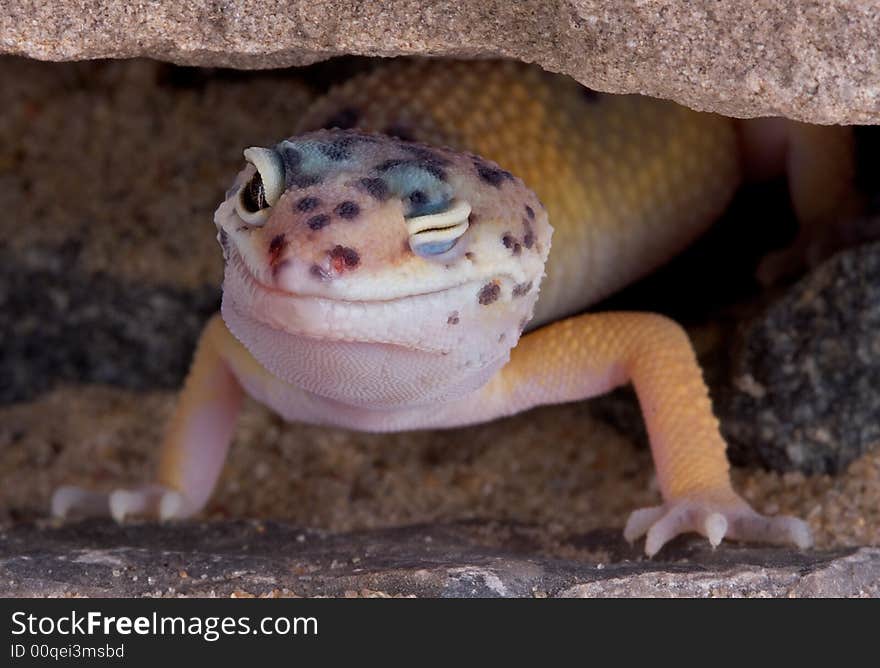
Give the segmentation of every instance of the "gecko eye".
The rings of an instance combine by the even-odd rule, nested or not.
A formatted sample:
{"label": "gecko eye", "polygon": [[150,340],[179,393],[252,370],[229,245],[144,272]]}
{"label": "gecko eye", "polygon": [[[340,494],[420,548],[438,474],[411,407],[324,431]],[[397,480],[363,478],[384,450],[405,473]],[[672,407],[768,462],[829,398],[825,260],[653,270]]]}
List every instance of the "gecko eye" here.
{"label": "gecko eye", "polygon": [[417,254],[423,257],[431,257],[440,255],[451,249],[468,228],[469,224],[468,219],[472,207],[465,201],[454,200],[450,208],[443,212],[420,216],[407,218],[406,222],[410,236],[409,243],[412,250]]}
{"label": "gecko eye", "polygon": [[249,225],[262,225],[268,218],[269,210],[279,199],[283,190],[284,182],[283,164],[278,153],[272,150],[258,147],[254,147],[244,150],[244,158],[256,168],[255,174],[239,189],[235,206],[237,214]]}

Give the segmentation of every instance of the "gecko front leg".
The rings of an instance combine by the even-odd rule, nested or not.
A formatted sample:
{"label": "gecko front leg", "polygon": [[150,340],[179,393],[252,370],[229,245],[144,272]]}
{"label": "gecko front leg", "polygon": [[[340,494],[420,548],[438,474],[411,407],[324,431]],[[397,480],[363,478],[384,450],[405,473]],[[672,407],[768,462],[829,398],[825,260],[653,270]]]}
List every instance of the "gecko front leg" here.
{"label": "gecko front leg", "polygon": [[787,516],[767,517],[758,514],[731,487],[726,449],[695,354],[685,332],[676,323],[660,315],[645,313],[607,313],[578,316],[549,325],[524,337],[499,375],[485,389],[498,412],[516,413],[536,405],[579,400],[598,395],[631,381],[634,385],[646,423],[664,504],[632,512],[623,534],[631,542],[646,534],[645,552],[651,556],[676,535],[692,531],[705,535],[714,547],[726,536],[738,540],[809,546],[812,541],[808,526],[801,520]]}
{"label": "gecko front leg", "polygon": [[59,488],[52,496],[52,515],[61,518],[72,512],[90,515],[112,515],[118,522],[130,515],[151,515],[164,520],[190,517],[203,509],[217,481],[233,435],[243,396],[242,389],[231,369],[233,364],[256,365],[245,349],[233,338],[218,314],[209,320],[202,333],[190,371],[162,443],[156,483],[129,489],[121,489],[105,494],[69,486]]}

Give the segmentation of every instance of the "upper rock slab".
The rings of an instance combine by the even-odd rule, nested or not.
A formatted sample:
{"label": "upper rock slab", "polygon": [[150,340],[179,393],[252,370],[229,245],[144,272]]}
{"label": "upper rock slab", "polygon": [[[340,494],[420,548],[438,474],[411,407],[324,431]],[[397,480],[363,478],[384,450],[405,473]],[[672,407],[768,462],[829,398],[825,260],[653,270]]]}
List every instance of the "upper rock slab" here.
{"label": "upper rock slab", "polygon": [[505,56],[538,63],[547,69],[569,74],[588,86],[608,92],[641,93],[675,100],[692,108],[741,117],[780,115],[817,123],[880,123],[880,5],[873,0],[751,0],[663,0],[623,3],[606,0],[436,0],[402,0],[392,3],[379,0],[144,0],[120,3],[112,0],[5,0],[0,19],[0,51],[49,60],[62,60],[145,56],[187,65],[265,68],[303,65],[341,54],[388,56],[417,54],[468,57]]}

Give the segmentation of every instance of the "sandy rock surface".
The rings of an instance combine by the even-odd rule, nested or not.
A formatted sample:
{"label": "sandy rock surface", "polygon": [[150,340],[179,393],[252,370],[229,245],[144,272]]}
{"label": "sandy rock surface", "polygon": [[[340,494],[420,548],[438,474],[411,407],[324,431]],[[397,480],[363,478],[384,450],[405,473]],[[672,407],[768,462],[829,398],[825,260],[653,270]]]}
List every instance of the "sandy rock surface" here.
{"label": "sandy rock surface", "polygon": [[93,521],[57,528],[24,525],[0,532],[0,596],[205,597],[281,597],[304,596],[392,597],[868,597],[880,596],[880,548],[803,552],[763,548],[733,547],[714,551],[699,540],[679,539],[660,556],[648,561],[615,534],[603,530],[552,542],[549,555],[547,537],[534,527],[495,522],[472,522],[331,534],[276,522],[181,523],[166,527],[147,524],[119,528],[105,522]]}
{"label": "sandy rock surface", "polygon": [[340,54],[378,55],[504,56],[537,63],[549,70],[565,73],[598,90],[647,94],[675,100],[693,108],[738,116],[780,115],[820,123],[880,123],[880,6],[868,0],[847,0],[805,3],[799,0],[700,1],[676,0],[625,4],[610,0],[524,0],[446,0],[441,2],[304,0],[210,0],[118,3],[107,0],[7,0],[0,16],[0,51],[50,60],[146,56],[182,64],[266,68],[308,64]]}

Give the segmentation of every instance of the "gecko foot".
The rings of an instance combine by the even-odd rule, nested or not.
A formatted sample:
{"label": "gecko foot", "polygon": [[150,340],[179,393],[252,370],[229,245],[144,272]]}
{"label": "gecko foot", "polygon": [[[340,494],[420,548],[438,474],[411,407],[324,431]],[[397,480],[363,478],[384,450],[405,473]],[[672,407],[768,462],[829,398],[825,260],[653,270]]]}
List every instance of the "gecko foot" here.
{"label": "gecko foot", "polygon": [[789,516],[764,516],[753,510],[744,500],[735,495],[728,500],[721,502],[696,498],[684,498],[671,501],[659,506],[636,510],[630,516],[624,530],[624,538],[631,543],[646,534],[645,552],[651,558],[670,540],[680,534],[688,532],[696,532],[708,538],[711,545],[716,548],[723,538],[781,545],[794,545],[802,549],[812,546],[812,536],[808,525],[802,520]]}
{"label": "gecko foot", "polygon": [[184,517],[184,496],[178,492],[159,485],[147,485],[135,488],[115,490],[108,494],[89,490],[73,486],[64,486],[57,489],[53,494],[51,502],[51,515],[62,519],[71,515],[90,516],[112,516],[114,520],[121,523],[128,517],[135,515],[156,517],[163,521]]}

